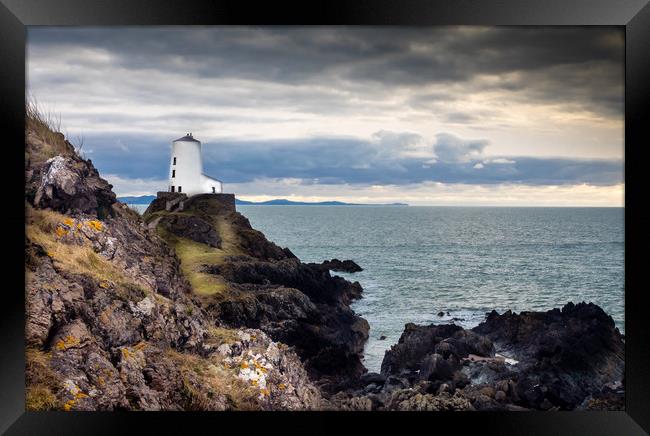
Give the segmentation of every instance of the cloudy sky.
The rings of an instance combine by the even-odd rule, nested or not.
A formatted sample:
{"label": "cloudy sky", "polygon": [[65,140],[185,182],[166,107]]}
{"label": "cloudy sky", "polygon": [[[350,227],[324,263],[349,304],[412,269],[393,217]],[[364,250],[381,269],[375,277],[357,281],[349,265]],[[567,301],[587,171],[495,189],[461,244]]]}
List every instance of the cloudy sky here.
{"label": "cloudy sky", "polygon": [[28,91],[44,109],[59,114],[66,134],[73,141],[83,136],[83,152],[114,186],[118,195],[143,195],[166,189],[171,140],[190,132],[203,143],[205,172],[224,181],[225,190],[245,199],[287,198],[312,201],[333,199],[358,202],[407,202],[414,205],[510,205],[623,206],[623,72],[624,38],[621,29],[585,27],[191,27],[173,27],[122,27],[98,28],[30,27],[28,33]]}

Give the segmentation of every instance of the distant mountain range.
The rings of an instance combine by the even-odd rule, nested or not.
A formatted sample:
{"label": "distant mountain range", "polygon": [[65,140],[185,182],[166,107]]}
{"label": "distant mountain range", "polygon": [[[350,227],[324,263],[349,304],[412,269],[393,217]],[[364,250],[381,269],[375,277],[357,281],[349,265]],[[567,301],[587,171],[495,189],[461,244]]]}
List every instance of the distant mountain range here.
{"label": "distant mountain range", "polygon": [[319,206],[386,206],[408,206],[408,204],[404,203],[376,204],[349,203],[337,201],[308,202],[293,201],[285,199],[276,199],[259,202],[255,202],[236,199],[236,204],[241,205],[289,205],[310,206],[314,205]]}
{"label": "distant mountain range", "polygon": [[[261,202],[257,202],[242,200],[236,198],[236,205],[286,205],[309,206],[315,205],[318,206],[409,206],[405,203],[375,204],[348,203],[337,201],[307,202],[292,201],[285,199],[274,199]],[[129,204],[139,204],[146,205],[152,202],[157,197],[153,195],[146,195],[142,196],[132,196],[118,197],[118,201]]]}

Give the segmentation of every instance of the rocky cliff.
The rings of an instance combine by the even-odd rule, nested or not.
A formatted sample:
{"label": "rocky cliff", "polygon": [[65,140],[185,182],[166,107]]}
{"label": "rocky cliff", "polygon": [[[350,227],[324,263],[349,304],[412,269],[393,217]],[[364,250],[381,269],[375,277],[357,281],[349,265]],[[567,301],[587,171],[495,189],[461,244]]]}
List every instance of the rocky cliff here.
{"label": "rocky cliff", "polygon": [[330,274],[329,265],[304,264],[286,248],[281,248],[266,239],[262,233],[253,229],[247,219],[235,210],[234,204],[226,195],[205,194],[188,198],[181,194],[171,195],[164,193],[150,205],[143,217],[149,228],[161,236],[176,252],[197,296],[202,309],[228,327],[244,327],[261,329],[273,339],[292,346],[303,361],[312,378],[330,392],[365,372],[360,359],[368,333],[368,323],[349,308],[350,303],[361,296],[361,286]]}
{"label": "rocky cliff", "polygon": [[[265,327],[234,316],[230,329],[218,317],[222,303],[200,292],[210,283],[196,283],[193,274],[186,275],[175,249],[144,223],[139,215],[117,201],[110,185],[100,177],[92,162],[78,156],[70,143],[40,120],[32,118],[27,120],[26,142],[26,357],[27,409],[32,410],[146,410],[313,409],[322,408],[320,393],[293,347],[275,341],[261,330],[247,327]],[[283,251],[267,242],[248,226],[244,239],[271,258],[278,258]],[[196,218],[169,216],[162,219],[161,233],[183,226],[194,227]],[[228,235],[195,232],[206,239],[206,250],[230,239]],[[277,295],[293,295],[297,292],[277,289]]]}

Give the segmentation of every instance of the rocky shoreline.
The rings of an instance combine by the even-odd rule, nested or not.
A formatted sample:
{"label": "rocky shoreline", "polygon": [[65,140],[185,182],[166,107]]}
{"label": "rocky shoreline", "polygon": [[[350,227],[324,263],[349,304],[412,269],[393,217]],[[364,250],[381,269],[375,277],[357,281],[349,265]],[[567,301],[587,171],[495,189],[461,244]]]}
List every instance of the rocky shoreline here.
{"label": "rocky shoreline", "polygon": [[386,352],[380,373],[363,374],[358,384],[340,398],[356,403],[366,398],[365,406],[377,410],[528,410],[568,410],[581,409],[620,410],[624,408],[624,341],[611,318],[596,305],[567,303],[563,308],[544,312],[490,313],[485,322],[470,330],[451,324],[420,326],[408,323],[399,341]]}
{"label": "rocky shoreline", "polygon": [[282,248],[264,238],[235,208],[233,196],[208,194],[195,196],[161,194],[141,217],[117,200],[110,184],[101,178],[90,160],[81,159],[63,136],[29,119],[26,135],[26,305],[27,409],[32,410],[572,410],[577,409],[622,410],[624,397],[624,339],[609,316],[594,304],[572,304],[546,312],[490,313],[482,324],[470,330],[451,324],[420,326],[408,323],[399,341],[387,351],[379,373],[367,373],[361,360],[370,325],[349,307],[364,294],[361,285],[332,274],[336,271],[355,272],[363,269],[351,260],[330,259],[320,264],[302,262],[287,248]]}

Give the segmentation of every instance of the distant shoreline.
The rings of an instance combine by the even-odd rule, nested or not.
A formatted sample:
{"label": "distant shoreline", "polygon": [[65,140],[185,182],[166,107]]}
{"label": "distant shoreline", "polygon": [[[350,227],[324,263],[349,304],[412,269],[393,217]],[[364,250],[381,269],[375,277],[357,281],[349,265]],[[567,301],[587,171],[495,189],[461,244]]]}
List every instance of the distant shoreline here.
{"label": "distant shoreline", "polygon": [[[361,203],[349,203],[337,201],[307,202],[292,201],[285,199],[276,199],[260,202],[256,202],[236,199],[236,205],[247,205],[282,206],[286,205],[301,206],[409,206],[408,204],[404,203],[365,204]],[[145,196],[131,196],[117,197],[118,201],[126,204],[143,205],[148,205],[157,197],[153,195],[147,195]]]}
{"label": "distant shoreline", "polygon": [[[283,199],[268,200],[263,202],[254,202],[240,199],[236,199],[236,205],[243,206],[258,206],[284,206],[288,205],[293,206],[349,206],[388,207],[402,206],[403,207],[437,207],[460,208],[507,208],[546,209],[550,208],[585,209],[596,209],[600,208],[617,209],[624,209],[624,206],[576,206],[554,205],[547,206],[529,205],[465,205],[461,204],[455,205],[412,205],[405,203],[378,203],[374,204],[370,203],[350,203],[335,201],[313,202],[299,202]],[[122,203],[136,205],[149,205],[156,197],[152,195],[144,196],[125,196],[116,198]]]}

